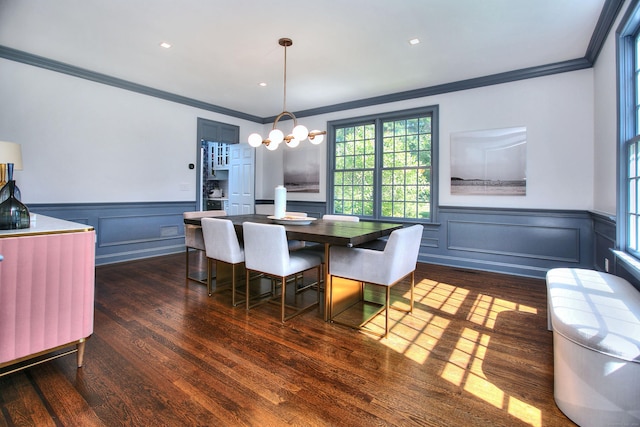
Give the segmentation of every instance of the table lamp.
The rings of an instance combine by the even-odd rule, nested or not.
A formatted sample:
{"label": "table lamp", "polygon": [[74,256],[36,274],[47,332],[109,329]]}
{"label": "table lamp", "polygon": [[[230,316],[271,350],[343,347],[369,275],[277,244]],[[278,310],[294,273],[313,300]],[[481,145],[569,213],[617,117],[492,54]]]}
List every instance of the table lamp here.
{"label": "table lamp", "polygon": [[10,142],[0,141],[0,164],[5,167],[2,169],[6,170],[6,175],[2,174],[1,178],[7,178],[0,181],[0,186],[4,186],[9,181],[13,179],[13,170],[22,170],[22,164],[21,145],[16,143]]}
{"label": "table lamp", "polygon": [[22,170],[22,163],[21,146],[16,143],[0,141],[0,164],[6,164],[7,177],[7,181],[0,190],[0,229],[14,229],[29,228],[30,224],[30,219],[29,212],[26,206],[20,202],[20,194],[13,178],[13,169]]}

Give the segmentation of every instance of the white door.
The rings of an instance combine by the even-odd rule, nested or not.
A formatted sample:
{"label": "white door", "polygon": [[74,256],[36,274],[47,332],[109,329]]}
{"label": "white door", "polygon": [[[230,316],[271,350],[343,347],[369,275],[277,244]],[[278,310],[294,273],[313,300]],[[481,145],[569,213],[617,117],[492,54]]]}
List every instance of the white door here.
{"label": "white door", "polygon": [[229,210],[226,212],[230,215],[249,214],[254,214],[254,191],[255,149],[247,144],[230,144],[229,163],[229,188],[228,192],[229,204]]}

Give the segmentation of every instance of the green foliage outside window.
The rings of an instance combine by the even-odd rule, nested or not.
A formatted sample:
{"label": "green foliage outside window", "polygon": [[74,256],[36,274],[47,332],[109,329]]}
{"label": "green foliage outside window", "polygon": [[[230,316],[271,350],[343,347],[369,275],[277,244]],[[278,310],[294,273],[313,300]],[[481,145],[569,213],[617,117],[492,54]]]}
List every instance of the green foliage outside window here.
{"label": "green foliage outside window", "polygon": [[[334,213],[373,217],[377,206],[380,218],[430,219],[431,185],[431,155],[432,149],[431,115],[399,120],[380,120],[382,129],[380,142],[376,140],[376,123],[368,123],[335,128],[335,165],[333,180]],[[379,173],[376,173],[376,167],[379,163]]]}

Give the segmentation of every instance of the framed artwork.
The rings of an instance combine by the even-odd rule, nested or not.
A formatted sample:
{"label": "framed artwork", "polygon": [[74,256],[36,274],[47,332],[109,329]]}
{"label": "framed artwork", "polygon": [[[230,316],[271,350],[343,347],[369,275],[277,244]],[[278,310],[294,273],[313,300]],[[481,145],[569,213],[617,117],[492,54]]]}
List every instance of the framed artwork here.
{"label": "framed artwork", "polygon": [[452,133],[450,142],[451,152],[451,195],[493,195],[526,196],[526,127],[514,127],[509,128]]}
{"label": "framed artwork", "polygon": [[302,193],[320,193],[320,170],[319,157],[316,150],[298,147],[293,149],[285,147],[284,158],[284,185],[289,193],[293,192]]}

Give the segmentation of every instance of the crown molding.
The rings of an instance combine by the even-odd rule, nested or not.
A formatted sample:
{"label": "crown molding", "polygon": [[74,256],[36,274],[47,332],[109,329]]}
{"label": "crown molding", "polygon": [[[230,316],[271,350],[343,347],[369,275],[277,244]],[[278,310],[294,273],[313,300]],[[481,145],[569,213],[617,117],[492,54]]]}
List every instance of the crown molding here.
{"label": "crown molding", "polygon": [[[397,93],[362,99],[294,112],[298,118],[412,99],[471,89],[585,69],[593,66],[611,28],[625,0],[606,0],[584,57],[571,60],[521,69]],[[0,45],[0,57],[38,67],[143,94],[205,110],[262,124],[273,122],[277,116],[260,117],[153,88],[36,55]]]}

